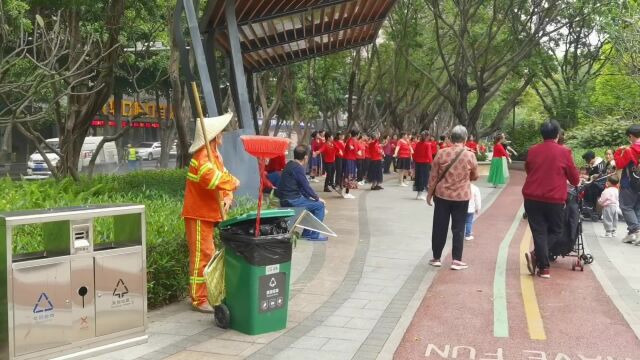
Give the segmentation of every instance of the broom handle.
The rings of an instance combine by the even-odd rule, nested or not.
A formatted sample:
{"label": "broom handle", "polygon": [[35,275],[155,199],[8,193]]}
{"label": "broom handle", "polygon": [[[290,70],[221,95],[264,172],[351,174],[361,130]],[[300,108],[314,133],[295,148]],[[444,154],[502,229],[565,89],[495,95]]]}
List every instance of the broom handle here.
{"label": "broom handle", "polygon": [[[210,163],[215,166],[213,159],[211,147],[209,141],[207,137],[205,125],[204,121],[204,117],[202,108],[196,83],[195,81],[191,83],[197,112],[199,118],[199,122],[204,140],[208,158],[209,162]],[[217,190],[216,195],[218,199],[221,215],[223,222],[226,218],[223,199],[221,199],[220,192]]]}

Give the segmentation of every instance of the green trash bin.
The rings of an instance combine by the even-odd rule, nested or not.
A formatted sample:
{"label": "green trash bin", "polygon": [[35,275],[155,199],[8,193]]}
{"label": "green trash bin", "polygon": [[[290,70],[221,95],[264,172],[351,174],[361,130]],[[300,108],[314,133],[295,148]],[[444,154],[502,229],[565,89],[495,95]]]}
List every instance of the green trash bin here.
{"label": "green trash bin", "polygon": [[291,235],[286,221],[296,213],[288,208],[261,211],[261,236],[255,238],[255,229],[256,213],[254,212],[222,222],[219,227],[221,240],[225,247],[225,279],[226,295],[223,305],[216,307],[215,315],[218,326],[225,328],[229,327],[245,334],[256,335],[284,329],[287,325],[292,249]]}

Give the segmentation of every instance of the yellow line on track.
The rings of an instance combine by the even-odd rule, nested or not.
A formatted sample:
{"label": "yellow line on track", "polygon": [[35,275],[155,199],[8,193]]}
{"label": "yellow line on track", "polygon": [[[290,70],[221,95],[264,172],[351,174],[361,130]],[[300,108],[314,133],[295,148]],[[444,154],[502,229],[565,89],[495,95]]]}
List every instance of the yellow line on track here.
{"label": "yellow line on track", "polygon": [[520,245],[520,255],[521,259],[520,264],[520,275],[521,290],[528,327],[529,335],[532,340],[546,340],[546,334],[544,328],[544,324],[541,315],[535,291],[533,279],[527,268],[526,261],[523,256],[523,254],[529,251],[532,238],[531,230],[527,227],[526,229]]}

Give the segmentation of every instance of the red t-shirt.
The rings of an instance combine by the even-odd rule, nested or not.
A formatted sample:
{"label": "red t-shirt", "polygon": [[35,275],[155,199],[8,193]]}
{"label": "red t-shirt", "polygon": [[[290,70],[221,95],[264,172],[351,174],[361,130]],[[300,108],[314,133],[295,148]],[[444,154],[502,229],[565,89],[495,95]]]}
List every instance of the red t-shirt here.
{"label": "red t-shirt", "polygon": [[501,158],[505,157],[509,158],[509,155],[505,148],[502,144],[498,143],[499,144],[495,144],[493,150],[493,158]]}
{"label": "red t-shirt", "polygon": [[356,142],[359,152],[356,157],[358,159],[365,159],[366,157],[366,147],[365,143],[361,141],[358,141]]}
{"label": "red t-shirt", "polygon": [[438,151],[438,143],[436,141],[432,141],[428,143],[430,144],[433,156],[434,156],[434,158]]}
{"label": "red t-shirt", "polygon": [[467,141],[465,145],[466,147],[475,153],[478,153],[478,145],[476,142],[472,141]]}
{"label": "red t-shirt", "polygon": [[383,149],[381,145],[378,141],[373,141],[369,144],[368,149],[368,153],[369,151],[371,161],[379,161],[383,159],[384,154]]}
{"label": "red t-shirt", "polygon": [[344,158],[346,160],[356,160],[357,158],[357,153],[359,149],[359,147],[356,139],[354,138],[349,138],[346,143],[345,147]]}
{"label": "red t-shirt", "polygon": [[410,158],[411,156],[411,147],[408,141],[403,140],[399,140],[397,146],[399,147],[398,154],[398,158]]}
{"label": "red t-shirt", "polygon": [[338,150],[334,143],[335,142],[327,142],[322,145],[322,146],[319,151],[319,152],[323,154],[323,158],[326,163],[334,163],[336,158],[337,150]]}
{"label": "red t-shirt", "polygon": [[322,141],[319,139],[312,139],[311,144],[312,151],[315,152],[319,151],[322,145]]}
{"label": "red t-shirt", "polygon": [[339,140],[340,141],[334,141],[334,144],[337,150],[336,154],[336,158],[344,158],[345,146],[344,142]]}
{"label": "red t-shirt", "polygon": [[265,170],[269,173],[280,171],[281,171],[285,168],[286,164],[286,158],[284,154],[279,156],[278,156],[269,160],[268,164],[266,165]]}
{"label": "red t-shirt", "polygon": [[433,160],[433,156],[431,143],[427,142],[417,142],[413,158],[415,162],[423,164],[425,163],[430,164]]}

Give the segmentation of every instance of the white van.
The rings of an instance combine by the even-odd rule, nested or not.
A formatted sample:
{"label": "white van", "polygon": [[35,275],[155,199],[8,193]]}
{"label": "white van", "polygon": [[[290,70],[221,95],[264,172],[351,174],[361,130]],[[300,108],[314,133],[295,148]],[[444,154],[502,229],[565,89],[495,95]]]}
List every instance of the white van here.
{"label": "white van", "polygon": [[[116,146],[114,142],[105,143],[96,160],[96,169],[112,170],[116,168],[118,164],[118,158]],[[91,158],[98,144],[104,137],[86,137],[83,144],[80,155],[78,165],[78,172],[88,167]],[[51,172],[39,152],[36,151],[29,157],[27,165],[27,175],[51,176]],[[56,166],[59,160],[59,156],[45,147],[45,154],[50,161],[52,166]],[[59,138],[46,139],[46,143],[54,149],[59,149]]]}

